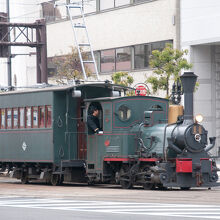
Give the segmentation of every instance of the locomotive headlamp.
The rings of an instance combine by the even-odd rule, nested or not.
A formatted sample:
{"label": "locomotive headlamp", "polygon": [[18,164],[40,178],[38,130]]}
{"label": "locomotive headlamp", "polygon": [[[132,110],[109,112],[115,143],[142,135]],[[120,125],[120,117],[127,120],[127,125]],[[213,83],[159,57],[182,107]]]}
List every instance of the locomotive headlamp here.
{"label": "locomotive headlamp", "polygon": [[197,114],[199,115],[196,115],[195,120],[196,123],[201,123],[203,120],[203,116],[201,114]]}

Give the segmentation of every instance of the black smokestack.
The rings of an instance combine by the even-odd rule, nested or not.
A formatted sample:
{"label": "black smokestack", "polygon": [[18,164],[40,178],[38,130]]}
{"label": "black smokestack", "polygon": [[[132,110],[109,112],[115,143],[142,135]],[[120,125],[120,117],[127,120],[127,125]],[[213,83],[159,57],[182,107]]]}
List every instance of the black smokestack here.
{"label": "black smokestack", "polygon": [[197,75],[196,75],[192,72],[185,72],[180,78],[182,83],[184,95],[184,120],[185,122],[189,121],[192,122],[193,120],[193,94],[195,86],[197,79]]}

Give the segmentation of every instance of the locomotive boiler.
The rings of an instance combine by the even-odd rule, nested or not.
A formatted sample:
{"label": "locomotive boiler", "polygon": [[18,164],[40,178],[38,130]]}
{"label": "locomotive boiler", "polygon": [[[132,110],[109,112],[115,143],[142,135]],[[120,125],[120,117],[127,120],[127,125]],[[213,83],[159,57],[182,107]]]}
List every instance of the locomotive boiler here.
{"label": "locomotive boiler", "polygon": [[[215,137],[210,137],[209,139],[210,143],[208,145],[207,136],[208,133],[205,129],[198,121],[194,120],[193,113],[193,94],[197,77],[197,76],[190,72],[191,73],[185,73],[180,77],[181,79],[184,93],[184,114],[179,116],[174,124],[167,124],[161,123],[151,126],[155,111],[149,111],[145,112],[145,118],[144,122],[132,128],[133,132],[137,134],[139,145],[139,155],[146,158],[146,162],[149,157],[149,163],[136,165],[134,166],[139,166],[139,170],[136,169],[137,173],[137,182],[147,180],[143,187],[150,189],[156,186],[163,187],[179,187],[183,189],[188,189],[192,187],[203,186],[211,187],[219,184],[215,183],[218,179],[217,168],[214,160],[210,158],[209,151],[215,146]],[[128,184],[127,188],[132,186]],[[128,175],[132,178],[132,174]],[[155,160],[154,163],[150,161]]]}
{"label": "locomotive boiler", "polygon": [[[193,92],[197,76],[192,73],[184,73],[181,77],[184,94],[184,114],[176,113],[176,119],[168,124],[169,100],[151,96],[119,96],[128,88],[110,83],[78,84],[70,86],[55,87],[0,93],[0,166],[2,170],[8,170],[11,176],[20,179],[24,184],[39,179],[57,186],[63,182],[82,182],[90,184],[107,183],[114,183],[119,184],[126,189],[139,185],[147,189],[171,187],[178,187],[182,189],[188,189],[192,187],[210,187],[217,186],[218,175],[215,160],[211,157],[210,150],[215,146],[215,137],[209,138],[209,144],[207,139],[208,133],[198,120],[194,120],[193,113]],[[93,107],[100,110],[99,119],[102,130],[100,134],[88,134],[86,121],[88,114]]]}

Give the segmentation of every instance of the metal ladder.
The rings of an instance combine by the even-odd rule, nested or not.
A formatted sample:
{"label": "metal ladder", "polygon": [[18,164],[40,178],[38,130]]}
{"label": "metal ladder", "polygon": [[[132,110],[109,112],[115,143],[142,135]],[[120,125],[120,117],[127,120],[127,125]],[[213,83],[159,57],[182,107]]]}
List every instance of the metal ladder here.
{"label": "metal ladder", "polygon": [[[85,22],[84,12],[82,4],[75,4],[71,3],[73,4],[67,4],[66,6],[71,23],[73,30],[74,34],[75,44],[76,44],[80,60],[83,74],[84,75],[84,79],[87,80],[87,75],[85,69],[85,64],[88,63],[92,63],[94,66],[94,68],[97,79],[98,80],[100,79],[98,71],[97,66],[92,48],[89,37],[87,29]],[[86,41],[87,41],[86,43],[82,43],[78,41],[77,33],[77,29],[80,29],[85,31]],[[82,23],[74,23],[73,19],[73,15],[72,11],[77,9],[78,10],[80,10],[80,17],[82,21]],[[85,52],[89,52],[91,55],[92,60],[83,60],[82,52],[81,50],[86,47],[90,50]]]}

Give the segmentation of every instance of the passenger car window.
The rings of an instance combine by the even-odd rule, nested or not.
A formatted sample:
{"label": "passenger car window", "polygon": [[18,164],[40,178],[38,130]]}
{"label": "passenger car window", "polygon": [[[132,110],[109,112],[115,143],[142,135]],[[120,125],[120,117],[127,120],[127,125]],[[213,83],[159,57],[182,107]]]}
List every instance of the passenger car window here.
{"label": "passenger car window", "polygon": [[24,108],[19,108],[19,126],[20,128],[24,128],[24,125],[25,116],[24,112],[25,114]]}
{"label": "passenger car window", "polygon": [[45,107],[44,106],[40,106],[39,109],[39,127],[41,128],[45,127]]}
{"label": "passenger car window", "polygon": [[13,128],[18,128],[18,109],[17,108],[13,108]]}
{"label": "passenger car window", "polygon": [[5,127],[5,109],[1,109],[1,128],[4,129]]}
{"label": "passenger car window", "polygon": [[26,110],[26,127],[29,128],[31,127],[31,107],[27,107]]}
{"label": "passenger car window", "polygon": [[7,128],[12,128],[12,110],[11,109],[7,109]]}
{"label": "passenger car window", "polygon": [[119,108],[118,112],[118,116],[120,120],[125,121],[130,119],[131,115],[131,109],[130,109],[125,105],[121,105]]}
{"label": "passenger car window", "polygon": [[36,128],[38,127],[38,107],[33,107],[33,127]]}
{"label": "passenger car window", "polygon": [[50,128],[52,123],[51,122],[52,107],[50,106],[46,106],[46,127],[49,128]]}

